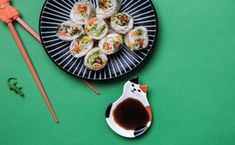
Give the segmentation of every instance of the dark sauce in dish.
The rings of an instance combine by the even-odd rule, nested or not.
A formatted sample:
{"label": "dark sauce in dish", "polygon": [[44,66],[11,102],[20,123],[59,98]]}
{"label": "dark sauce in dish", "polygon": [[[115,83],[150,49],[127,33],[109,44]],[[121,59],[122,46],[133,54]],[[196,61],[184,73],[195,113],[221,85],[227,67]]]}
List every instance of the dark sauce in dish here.
{"label": "dark sauce in dish", "polygon": [[139,101],[135,99],[129,98],[120,103],[115,109],[114,112],[114,121],[122,127],[128,130],[134,130],[139,127],[146,125],[150,120],[150,118],[146,109],[143,104]]}

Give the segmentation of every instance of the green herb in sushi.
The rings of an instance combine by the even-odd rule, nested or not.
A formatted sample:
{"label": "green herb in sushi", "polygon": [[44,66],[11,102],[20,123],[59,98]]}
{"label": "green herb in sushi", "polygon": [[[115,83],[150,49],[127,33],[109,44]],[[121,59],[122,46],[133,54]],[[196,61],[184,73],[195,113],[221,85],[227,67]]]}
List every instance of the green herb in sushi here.
{"label": "green herb in sushi", "polygon": [[82,31],[77,28],[73,28],[70,33],[71,36],[78,34],[82,33],[80,32]]}
{"label": "green herb in sushi", "polygon": [[66,21],[64,22],[58,26],[57,36],[62,40],[67,41],[72,41],[77,38],[81,37],[84,33],[83,27],[74,23],[71,21]]}
{"label": "green herb in sushi", "polygon": [[128,16],[129,15],[124,14],[126,13],[119,13],[121,12],[117,13],[111,18],[112,20],[113,21],[117,24],[121,26],[125,26],[128,25],[128,24],[130,20]]}
{"label": "green herb in sushi", "polygon": [[92,64],[96,63],[102,64],[102,59],[100,58],[101,52],[102,51],[98,50],[94,52],[93,52],[88,59],[88,64],[94,65]]}
{"label": "green herb in sushi", "polygon": [[111,7],[112,5],[111,1],[109,0],[100,0],[99,3],[99,7],[103,10],[105,10]]}
{"label": "green herb in sushi", "polygon": [[85,26],[85,28],[87,35],[91,37],[92,39],[99,40],[105,37],[108,32],[108,27],[105,21],[101,19],[99,19],[95,17],[96,18],[92,18],[88,20]]}
{"label": "green herb in sushi", "polygon": [[80,45],[81,47],[85,46],[91,42],[93,40],[89,38],[85,36],[86,37],[83,37],[80,41]]}

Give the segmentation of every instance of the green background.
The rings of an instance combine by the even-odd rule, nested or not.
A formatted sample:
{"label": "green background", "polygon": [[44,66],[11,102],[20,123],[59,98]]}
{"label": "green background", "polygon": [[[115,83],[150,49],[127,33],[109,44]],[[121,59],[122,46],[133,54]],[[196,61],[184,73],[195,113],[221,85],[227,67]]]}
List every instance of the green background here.
{"label": "green background", "polygon": [[[6,25],[0,24],[0,120],[0,145],[70,145],[74,144],[81,145],[121,145],[125,144],[132,145],[235,145],[235,0],[155,0],[153,2],[158,12],[160,29],[158,42],[154,52],[146,64],[133,74],[121,79],[109,82],[93,82],[101,92],[100,96],[95,95],[78,79],[63,72],[50,60],[40,44],[17,24],[15,25],[37,70],[60,120],[60,125],[55,124],[42,98]],[[111,131],[105,122],[104,113],[108,104],[116,100],[120,95],[124,82],[135,75],[139,75],[141,83],[150,85],[149,100],[152,107],[154,120],[152,127],[146,135],[138,139],[131,140],[120,137]],[[13,0],[13,5],[19,9],[24,20],[38,31],[38,22],[40,13],[44,0]],[[23,86],[26,97],[22,98],[9,91],[6,81],[10,77],[18,78],[19,86]]]}

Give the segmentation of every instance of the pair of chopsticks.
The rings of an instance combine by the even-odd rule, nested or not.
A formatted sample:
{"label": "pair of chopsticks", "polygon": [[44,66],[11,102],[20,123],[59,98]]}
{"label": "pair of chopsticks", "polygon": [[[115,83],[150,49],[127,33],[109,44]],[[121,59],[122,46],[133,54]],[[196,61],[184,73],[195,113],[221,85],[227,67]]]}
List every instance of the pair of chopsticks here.
{"label": "pair of chopsticks", "polygon": [[[0,0],[0,20],[8,25],[9,28],[18,46],[20,51],[23,56],[26,63],[41,93],[45,101],[48,108],[52,115],[56,123],[59,123],[59,121],[57,116],[49,99],[47,95],[35,69],[24,47],[22,42],[19,37],[18,33],[17,33],[15,27],[14,29],[13,21],[16,21],[24,27],[34,38],[40,42],[41,42],[40,36],[34,31],[33,31],[31,27],[20,18],[20,14],[19,13],[15,8],[10,5],[10,0]],[[101,93],[91,84],[88,81],[84,80],[82,81],[92,90],[93,90],[97,95]]]}

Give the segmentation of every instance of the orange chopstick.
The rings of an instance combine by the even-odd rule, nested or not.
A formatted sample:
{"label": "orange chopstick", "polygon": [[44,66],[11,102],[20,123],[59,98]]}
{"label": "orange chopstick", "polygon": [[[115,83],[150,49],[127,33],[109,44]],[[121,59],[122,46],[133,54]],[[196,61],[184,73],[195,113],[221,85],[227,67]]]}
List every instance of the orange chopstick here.
{"label": "orange chopstick", "polygon": [[32,63],[31,62],[29,57],[16,31],[12,23],[13,22],[10,22],[6,24],[8,25],[8,26],[18,46],[20,51],[22,54],[28,67],[29,68],[38,87],[47,105],[56,123],[59,123],[57,116],[55,112],[47,95],[44,89],[38,76]]}
{"label": "orange chopstick", "polygon": [[86,85],[98,95],[100,95],[99,89],[98,91],[92,84],[91,84],[87,81],[86,80],[82,80]]}
{"label": "orange chopstick", "polygon": [[19,17],[15,19],[31,34],[34,38],[40,42],[41,42],[40,36],[34,31],[33,30],[32,28]]}

